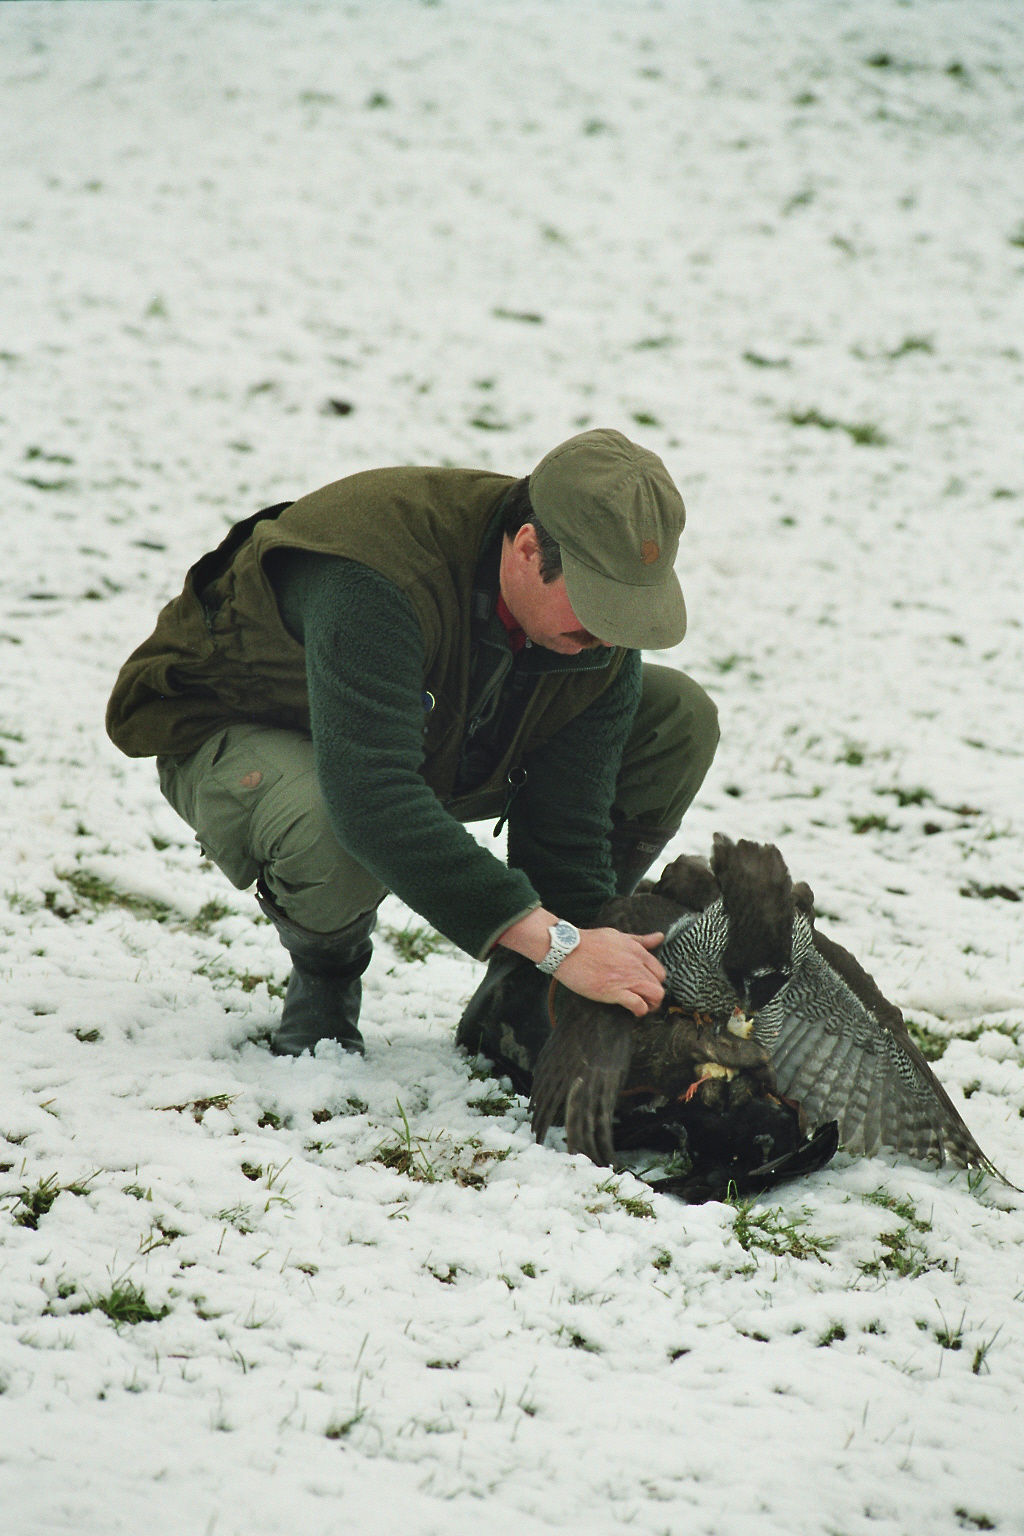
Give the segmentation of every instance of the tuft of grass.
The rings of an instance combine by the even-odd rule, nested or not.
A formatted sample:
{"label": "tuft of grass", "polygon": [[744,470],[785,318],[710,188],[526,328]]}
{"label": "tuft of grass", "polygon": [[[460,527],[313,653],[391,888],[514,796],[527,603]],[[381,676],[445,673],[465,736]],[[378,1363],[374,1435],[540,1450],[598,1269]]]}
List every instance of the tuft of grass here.
{"label": "tuft of grass", "polygon": [[388,928],[382,929],[382,935],[397,951],[402,959],[408,962],[425,961],[428,956],[446,945],[446,940],[434,930],[426,927],[407,927],[403,929]]}
{"label": "tuft of grass", "polygon": [[890,788],[877,790],[876,794],[883,796],[891,796],[895,798],[899,807],[919,806],[934,799],[933,795],[926,789],[922,787],[905,788],[897,786]]}
{"label": "tuft of grass", "polygon": [[794,1217],[787,1217],[782,1208],[756,1210],[756,1200],[735,1203],[733,1233],[744,1251],[751,1253],[761,1250],[775,1256],[787,1256],[799,1259],[812,1259],[827,1264],[826,1251],[834,1246],[835,1239],[816,1237],[807,1230],[808,1218],[807,1213]]}
{"label": "tuft of grass", "polygon": [[922,1234],[932,1230],[932,1222],[919,1217],[916,1208],[909,1199],[894,1196],[883,1186],[879,1186],[872,1192],[862,1197],[865,1202],[893,1212],[911,1227]]}
{"label": "tuft of grass", "polygon": [[958,1523],[963,1529],[972,1530],[991,1531],[996,1529],[995,1523],[986,1515],[972,1513],[963,1507],[958,1507],[955,1512]]}
{"label": "tuft of grass", "polygon": [[556,1330],[556,1337],[565,1338],[571,1347],[582,1350],[586,1352],[598,1354],[602,1353],[601,1346],[589,1340],[578,1331],[568,1328],[563,1325]]}
{"label": "tuft of grass", "polygon": [[932,1062],[941,1059],[950,1042],[948,1038],[929,1029],[925,1026],[910,1020],[905,1020],[911,1038],[921,1051],[927,1061]]}
{"label": "tuft of grass", "polygon": [[911,1227],[907,1225],[894,1232],[881,1234],[879,1238],[880,1250],[873,1259],[861,1262],[858,1269],[866,1276],[880,1278],[891,1274],[910,1279],[932,1270],[946,1270],[948,1266],[945,1260],[933,1260],[920,1240],[911,1235]]}
{"label": "tuft of grass", "polygon": [[[655,1219],[655,1210],[650,1201],[642,1197],[626,1196],[621,1193],[618,1182],[613,1179],[608,1179],[597,1186],[599,1193],[611,1196],[614,1205],[627,1214],[638,1219]],[[602,1206],[588,1207],[592,1213],[600,1213]]]}
{"label": "tuft of grass", "polygon": [[1001,1330],[1001,1324],[990,1338],[975,1348],[971,1369],[973,1374],[977,1375],[981,1374],[982,1370],[988,1371],[987,1356]]}
{"label": "tuft of grass", "polygon": [[113,1283],[107,1295],[89,1298],[95,1310],[101,1311],[118,1327],[126,1325],[133,1326],[142,1322],[159,1321],[171,1311],[167,1304],[155,1311],[147,1302],[144,1293],[134,1282],[122,1277]]}
{"label": "tuft of grass", "polygon": [[200,935],[210,934],[213,924],[231,915],[231,909],[220,901],[212,900],[203,906],[193,919],[186,924],[187,931]]}
{"label": "tuft of grass", "polygon": [[13,1199],[12,1218],[14,1224],[34,1230],[38,1228],[39,1220],[50,1211],[54,1202],[62,1192],[82,1196],[89,1193],[89,1186],[96,1174],[89,1175],[87,1179],[65,1184],[60,1184],[55,1173],[41,1180],[33,1187],[25,1186],[13,1195],[4,1198]]}
{"label": "tuft of grass", "polygon": [[888,832],[899,831],[898,827],[889,822],[885,815],[876,813],[865,815],[849,815],[847,819],[854,833],[861,836],[868,831],[883,831]]}
{"label": "tuft of grass", "polygon": [[502,1094],[493,1094],[467,1101],[467,1107],[484,1116],[493,1117],[498,1117],[505,1114],[514,1107],[514,1100],[510,1096]]}
{"label": "tuft of grass", "polygon": [[907,355],[917,352],[929,354],[934,353],[934,345],[931,339],[925,336],[915,335],[907,335],[897,347],[889,351],[884,355],[890,360],[897,360]]}
{"label": "tuft of grass", "polygon": [[[160,923],[166,922],[172,910],[166,903],[118,890],[107,881],[96,875],[79,868],[66,873],[61,873],[61,877],[78,900],[98,910],[116,906],[139,918],[148,918]],[[47,892],[45,903],[47,909],[62,917],[74,915],[61,905],[58,892]]]}
{"label": "tuft of grass", "polygon": [[501,307],[495,307],[492,311],[492,315],[496,318],[516,321],[529,324],[543,324],[544,317],[539,313],[530,311],[516,311]]}
{"label": "tuft of grass", "polygon": [[201,1123],[204,1115],[210,1109],[227,1109],[239,1095],[222,1093],[181,1103],[157,1107],[161,1112],[170,1111],[182,1113],[190,1111],[196,1123]]}
{"label": "tuft of grass", "polygon": [[776,368],[787,368],[791,366],[789,358],[772,359],[753,351],[747,350],[742,353],[743,360],[754,366],[767,369]]}
{"label": "tuft of grass", "polygon": [[413,1138],[406,1113],[400,1101],[396,1101],[402,1124],[401,1130],[395,1129],[392,1143],[383,1143],[377,1148],[376,1158],[382,1165],[414,1180],[430,1183],[436,1182],[438,1177],[434,1164],[428,1159],[423,1149],[423,1141],[419,1138]]}
{"label": "tuft of grass", "polygon": [[974,880],[959,888],[959,894],[963,897],[986,900],[998,899],[1016,903],[1022,901],[1021,893],[1013,887],[1003,884],[982,885]]}
{"label": "tuft of grass", "polygon": [[252,1215],[250,1207],[240,1202],[234,1206],[220,1211],[216,1214],[216,1219],[230,1225],[241,1235],[250,1235],[256,1230],[252,1223]]}
{"label": "tuft of grass", "polygon": [[353,1414],[344,1419],[330,1419],[324,1431],[325,1438],[332,1440],[341,1440],[346,1438],[351,1432],[365,1417],[365,1409],[357,1408]]}
{"label": "tuft of grass", "polygon": [[832,1322],[818,1340],[818,1347],[829,1347],[832,1343],[845,1340],[846,1336],[845,1326],[838,1322]]}
{"label": "tuft of grass", "polygon": [[964,1324],[966,1315],[964,1310],[958,1323],[952,1327],[947,1323],[940,1307],[939,1311],[941,1326],[934,1331],[936,1340],[942,1348],[956,1352],[961,1350],[963,1343]]}
{"label": "tuft of grass", "polygon": [[814,408],[804,411],[790,411],[787,418],[793,426],[814,426],[827,431],[841,431],[848,435],[855,444],[865,446],[883,446],[889,441],[883,432],[873,423],[848,423],[835,418],[826,416]]}

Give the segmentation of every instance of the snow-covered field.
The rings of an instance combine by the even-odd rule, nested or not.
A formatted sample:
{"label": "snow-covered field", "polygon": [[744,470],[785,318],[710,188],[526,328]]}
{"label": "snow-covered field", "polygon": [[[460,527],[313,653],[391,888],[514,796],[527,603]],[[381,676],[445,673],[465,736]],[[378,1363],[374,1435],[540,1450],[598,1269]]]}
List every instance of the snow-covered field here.
{"label": "snow-covered field", "polygon": [[159,796],[152,764],[121,759],[102,734],[103,705],[117,669],[194,560],[238,517],[358,469],[398,462],[483,465],[519,474],[581,425],[616,425],[663,454],[689,504],[680,564],[692,629],[674,658],[719,699],[725,735],[711,778],[670,852],[708,851],[713,830],[779,841],[794,874],[813,884],[825,929],[856,952],[940,1055],[935,1068],[993,1161],[1024,1184],[1022,409],[1024,405],[1024,13],[1016,0],[747,0],[380,0],[349,4],[5,4],[0,12],[3,569],[0,794],[0,1528],[4,1536],[327,1533],[825,1533],[1024,1532],[1024,1198],[988,1179],[848,1157],[754,1207],[686,1207],[529,1137],[523,1104],[473,1076],[451,1037],[480,970],[389,897],[364,1003],[367,1058],[272,1059],[266,1047],[288,961],[248,895],[230,888]]}

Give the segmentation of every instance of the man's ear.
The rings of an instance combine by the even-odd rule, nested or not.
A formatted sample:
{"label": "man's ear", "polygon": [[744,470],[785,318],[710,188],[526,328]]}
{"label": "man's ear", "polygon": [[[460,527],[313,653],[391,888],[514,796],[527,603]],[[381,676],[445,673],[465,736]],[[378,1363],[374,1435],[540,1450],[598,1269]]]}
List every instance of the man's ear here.
{"label": "man's ear", "polygon": [[540,559],[540,546],[533,523],[528,522],[523,524],[517,532],[512,542],[518,556],[527,563],[535,558]]}

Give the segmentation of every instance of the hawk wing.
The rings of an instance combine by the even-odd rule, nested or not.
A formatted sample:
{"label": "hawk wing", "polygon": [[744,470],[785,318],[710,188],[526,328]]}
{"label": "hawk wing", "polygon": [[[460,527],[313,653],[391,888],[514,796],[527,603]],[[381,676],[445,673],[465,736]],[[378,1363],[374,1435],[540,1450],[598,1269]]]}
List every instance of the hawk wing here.
{"label": "hawk wing", "polygon": [[838,1122],[841,1141],[848,1152],[870,1155],[884,1149],[940,1164],[982,1168],[1008,1183],[985,1155],[908,1032],[900,1010],[886,1000],[871,977],[848,951],[817,932],[799,912],[795,917],[793,978],[756,1017],[754,1035],[769,1051],[781,1093],[802,1104],[812,1128],[834,1118]]}

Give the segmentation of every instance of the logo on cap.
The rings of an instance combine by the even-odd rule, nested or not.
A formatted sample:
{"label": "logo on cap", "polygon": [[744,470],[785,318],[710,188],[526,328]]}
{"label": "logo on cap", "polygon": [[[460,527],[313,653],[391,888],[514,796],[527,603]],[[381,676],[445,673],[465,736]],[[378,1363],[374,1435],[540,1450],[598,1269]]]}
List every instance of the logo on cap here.
{"label": "logo on cap", "polygon": [[660,553],[659,545],[653,540],[649,539],[643,542],[641,548],[641,557],[642,563],[646,566],[650,566],[658,560]]}

